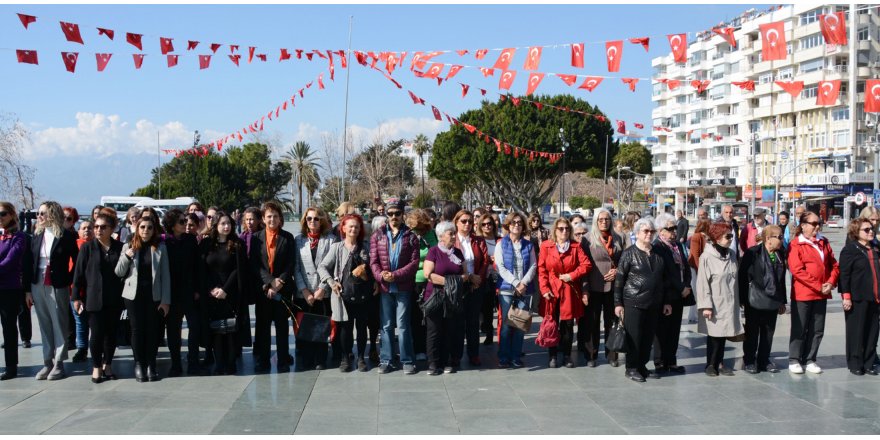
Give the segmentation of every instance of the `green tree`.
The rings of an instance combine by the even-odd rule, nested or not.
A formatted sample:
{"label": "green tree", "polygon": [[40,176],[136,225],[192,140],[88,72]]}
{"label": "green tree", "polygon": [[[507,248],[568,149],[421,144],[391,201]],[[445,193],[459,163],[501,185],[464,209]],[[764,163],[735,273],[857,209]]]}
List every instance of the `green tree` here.
{"label": "green tree", "polygon": [[568,204],[570,209],[578,209],[583,207],[584,205],[584,198],[580,196],[573,196],[569,198]]}
{"label": "green tree", "polygon": [[[433,145],[432,158],[427,168],[430,176],[445,182],[451,181],[464,188],[481,188],[489,193],[490,198],[511,205],[516,209],[530,211],[547,202],[562,173],[562,161],[551,164],[547,159],[520,154],[517,158],[514,151],[506,155],[503,144],[499,155],[495,143],[486,143],[487,138],[471,133],[462,125],[455,125],[448,131],[438,134]],[[488,135],[515,146],[548,153],[561,153],[563,141],[570,145],[565,153],[565,172],[603,168],[606,137],[614,134],[609,121],[592,117],[586,118],[576,113],[537,108],[531,105],[516,105],[511,98],[495,103],[484,101],[480,109],[465,112],[458,118],[461,122],[473,125]],[[600,114],[599,109],[570,95],[540,96],[535,99],[547,104],[591,114]],[[617,142],[609,144],[609,154],[617,154]],[[560,139],[560,129],[564,129],[563,139]]]}
{"label": "green tree", "polygon": [[614,157],[613,164],[617,167],[629,167],[631,172],[625,170],[620,173],[620,187],[622,202],[628,206],[632,203],[632,197],[636,181],[636,178],[647,178],[637,174],[648,175],[652,173],[652,156],[649,149],[638,142],[623,143]]}
{"label": "green tree", "polygon": [[308,195],[307,198],[307,204],[311,206],[314,195],[320,186],[321,180],[318,170],[318,167],[311,165],[303,169],[303,180]]}
{"label": "green tree", "polygon": [[315,154],[310,145],[306,142],[298,141],[282,156],[290,165],[295,177],[298,200],[299,211],[301,212],[303,208],[302,198],[303,186],[306,181],[306,173],[308,172],[311,178],[312,168],[316,169],[321,167]]}
{"label": "green tree", "polygon": [[586,209],[592,210],[601,207],[601,202],[598,198],[591,196],[584,197],[582,207]]}

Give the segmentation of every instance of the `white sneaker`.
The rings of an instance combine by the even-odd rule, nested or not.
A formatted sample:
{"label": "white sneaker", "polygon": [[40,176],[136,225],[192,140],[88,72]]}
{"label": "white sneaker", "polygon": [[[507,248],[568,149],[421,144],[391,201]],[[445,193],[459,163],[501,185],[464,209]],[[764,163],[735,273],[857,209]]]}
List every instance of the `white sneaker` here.
{"label": "white sneaker", "polygon": [[[790,362],[789,369],[790,373],[797,374],[802,374],[804,373],[804,369],[799,363],[795,362],[791,363]],[[814,365],[816,364],[811,364]]]}
{"label": "white sneaker", "polygon": [[814,362],[809,362],[806,366],[806,371],[815,374],[821,374],[823,370]]}

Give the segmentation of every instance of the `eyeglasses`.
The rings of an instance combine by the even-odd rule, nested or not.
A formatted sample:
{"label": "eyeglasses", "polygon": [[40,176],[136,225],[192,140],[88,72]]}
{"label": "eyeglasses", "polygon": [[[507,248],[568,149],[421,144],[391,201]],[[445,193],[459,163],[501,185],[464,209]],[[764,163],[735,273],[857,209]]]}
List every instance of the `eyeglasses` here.
{"label": "eyeglasses", "polygon": [[872,228],[865,228],[863,229],[860,230],[866,233],[875,233],[874,229]]}
{"label": "eyeglasses", "polygon": [[212,215],[207,215],[206,218],[208,219],[212,219],[215,217]]}
{"label": "eyeglasses", "polygon": [[729,240],[733,238],[735,234],[729,233],[724,236],[724,237]]}
{"label": "eyeglasses", "polygon": [[574,236],[580,236],[584,235],[584,232],[576,232],[575,231]]}
{"label": "eyeglasses", "polygon": [[644,229],[640,232],[650,234],[655,234],[657,231],[654,229]]}
{"label": "eyeglasses", "polygon": [[471,219],[461,219],[460,218],[459,223],[464,224],[470,224],[474,221]]}
{"label": "eyeglasses", "polygon": [[610,222],[611,220],[611,219],[606,217],[602,217],[597,219],[597,222]]}
{"label": "eyeglasses", "polygon": [[804,224],[806,224],[810,225],[814,227],[818,227],[822,224],[819,222],[804,222]]}
{"label": "eyeglasses", "polygon": [[306,217],[306,219],[307,222],[319,221],[320,219],[319,217],[315,217],[310,216]]}
{"label": "eyeglasses", "polygon": [[68,217],[70,216],[66,217],[65,216],[65,220],[71,222],[72,222],[76,220],[74,217]]}
{"label": "eyeglasses", "polygon": [[105,224],[97,224],[92,227],[97,230],[101,230],[105,229],[110,228],[110,226]]}
{"label": "eyeglasses", "polygon": [[522,221],[518,220],[510,222],[510,226],[523,226],[524,223]]}
{"label": "eyeglasses", "polygon": [[402,212],[400,211],[387,211],[386,213],[388,217],[398,217],[402,216]]}
{"label": "eyeglasses", "polygon": [[676,227],[674,226],[669,227],[663,228],[663,230],[670,232],[676,232]]}
{"label": "eyeglasses", "polygon": [[482,227],[493,226],[494,226],[494,222],[485,222],[481,224]]}
{"label": "eyeglasses", "polygon": [[0,211],[0,217],[7,217],[5,216],[9,215],[9,213],[5,211]]}
{"label": "eyeglasses", "polygon": [[142,225],[137,228],[140,230],[153,230],[153,226],[151,225]]}
{"label": "eyeglasses", "polygon": [[571,228],[563,226],[561,226],[556,228],[557,231],[567,231],[571,229]]}

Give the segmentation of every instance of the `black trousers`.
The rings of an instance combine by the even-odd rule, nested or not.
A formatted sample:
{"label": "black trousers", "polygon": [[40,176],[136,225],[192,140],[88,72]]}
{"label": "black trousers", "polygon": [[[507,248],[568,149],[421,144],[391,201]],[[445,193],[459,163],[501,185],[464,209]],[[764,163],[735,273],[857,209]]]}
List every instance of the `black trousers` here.
{"label": "black trousers", "polygon": [[707,345],[706,349],[707,357],[707,366],[712,366],[717,369],[723,360],[725,346],[727,339],[724,337],[717,337],[707,336]]}
{"label": "black trousers", "polygon": [[90,331],[89,347],[93,365],[94,368],[101,368],[105,365],[111,365],[117,345],[117,329],[120,321],[121,309],[117,308],[105,308],[101,310],[89,312],[88,317],[88,323]]}
{"label": "black trousers", "polygon": [[875,357],[877,353],[878,332],[880,332],[880,322],[877,317],[880,313],[880,305],[872,301],[854,302],[850,311],[845,311],[846,343],[846,356],[848,368],[852,370],[872,370]]}
{"label": "black trousers", "polygon": [[340,356],[342,361],[353,358],[354,353],[354,346],[356,341],[357,347],[357,355],[359,359],[364,358],[366,354],[367,336],[369,309],[372,305],[368,302],[364,304],[347,304],[345,305],[348,316],[348,321],[336,322],[339,345],[341,350]]}
{"label": "black trousers", "polygon": [[426,283],[415,283],[414,294],[410,295],[410,327],[412,334],[414,354],[426,353],[426,337],[427,331],[422,311],[418,304],[418,299],[420,295],[425,289]]}
{"label": "black trousers", "polygon": [[659,306],[653,306],[646,309],[641,309],[634,307],[625,305],[623,322],[626,332],[627,348],[625,365],[627,370],[634,370],[632,369],[644,370],[649,358],[656,329],[659,312]]}
{"label": "black trousers", "polygon": [[12,289],[10,290],[0,290],[0,325],[2,325],[3,335],[5,346],[4,345],[5,364],[7,368],[17,368],[18,360],[18,332],[17,323],[18,317],[21,311],[21,306],[24,296],[23,290],[19,289]]}
{"label": "black trousers", "polygon": [[485,288],[482,297],[482,302],[480,312],[481,323],[480,330],[490,339],[494,338],[495,332],[493,324],[493,316],[498,304],[497,294],[494,282],[493,283],[491,275],[484,283]]}
{"label": "black trousers", "polygon": [[235,338],[237,333],[230,333],[222,334],[216,333],[211,335],[212,343],[212,348],[215,354],[217,372],[232,373],[235,371],[236,348]]}
{"label": "black trousers", "polygon": [[744,353],[743,360],[745,365],[755,365],[759,368],[765,368],[770,362],[770,356],[778,315],[778,311],[774,310],[759,310],[752,307],[747,303],[744,305],[745,321],[744,327],[745,331],[745,340],[743,345]]}
{"label": "black trousers", "polygon": [[271,356],[271,327],[274,323],[276,335],[275,339],[277,356],[279,365],[286,364],[290,355],[289,344],[290,327],[289,322],[290,314],[283,303],[266,298],[265,294],[261,293],[257,297],[255,307],[255,332],[254,353],[258,363],[268,364]]}
{"label": "black trousers", "polygon": [[20,309],[18,315],[18,330],[22,341],[31,341],[32,337],[32,323],[31,308],[26,303],[24,295],[21,296]]}
{"label": "black trousers", "polygon": [[[302,367],[308,369],[320,364],[322,366],[326,364],[329,349],[327,343],[319,343],[297,340],[296,345],[296,353],[300,358],[302,362]],[[311,305],[303,298],[297,298],[294,303],[301,308],[303,312],[325,316],[330,316],[331,314],[329,299],[316,301]]]}
{"label": "black trousers", "polygon": [[827,299],[810,301],[792,301],[791,314],[791,330],[789,348],[789,357],[791,361],[797,361],[802,364],[810,362],[815,362],[818,350],[824,334]]}
{"label": "black trousers", "polygon": [[[605,341],[608,337],[615,319],[614,312],[613,294],[610,292],[589,292],[589,303],[586,308],[584,316],[578,320],[578,329],[577,334],[578,350],[584,353],[588,360],[596,360],[598,356],[600,336],[600,323],[604,323]],[[609,352],[606,347],[605,354],[606,359],[611,360],[616,360],[619,354],[615,352]]]}
{"label": "black trousers", "polygon": [[186,318],[188,332],[187,343],[188,349],[187,358],[188,364],[196,364],[199,360],[199,345],[205,343],[203,335],[207,331],[201,318],[200,311],[197,303],[193,302],[184,307],[179,303],[176,304],[172,299],[166,323],[168,346],[171,360],[173,365],[179,366],[181,362],[182,332],[183,318]]}
{"label": "black trousers", "polygon": [[480,318],[484,294],[488,283],[484,282],[478,289],[470,291],[465,297],[463,310],[464,316],[464,339],[459,344],[463,344],[466,339],[467,347],[467,354],[469,358],[478,357],[479,355]]}
{"label": "black trousers", "polygon": [[367,300],[367,328],[369,332],[369,340],[371,344],[371,350],[378,351],[377,342],[379,339],[381,330],[380,323],[380,319],[381,303],[380,299],[381,291],[380,294],[372,296]]}
{"label": "black trousers", "polygon": [[462,341],[464,332],[464,315],[451,313],[444,317],[443,309],[426,316],[426,325],[427,329],[426,340],[426,347],[429,364],[429,368],[435,369],[447,366],[459,367],[461,357],[463,353]]}
{"label": "black trousers", "polygon": [[141,291],[139,289],[134,300],[123,299],[131,325],[131,346],[135,362],[145,365],[155,365],[158,348],[158,338],[161,319],[161,313],[158,309],[160,303],[153,301],[151,292]]}
{"label": "black trousers", "polygon": [[668,316],[662,314],[662,308],[658,314],[658,319],[656,333],[653,344],[654,356],[654,363],[655,367],[662,366],[677,366],[677,351],[680,337],[681,323],[683,312],[683,306],[680,302],[672,304],[672,313]]}
{"label": "black trousers", "polygon": [[560,311],[557,303],[556,307],[554,307],[553,318],[556,321],[560,336],[559,344],[555,347],[550,347],[548,350],[549,358],[554,359],[560,351],[565,359],[570,356],[574,339],[574,319],[566,320],[560,320]]}

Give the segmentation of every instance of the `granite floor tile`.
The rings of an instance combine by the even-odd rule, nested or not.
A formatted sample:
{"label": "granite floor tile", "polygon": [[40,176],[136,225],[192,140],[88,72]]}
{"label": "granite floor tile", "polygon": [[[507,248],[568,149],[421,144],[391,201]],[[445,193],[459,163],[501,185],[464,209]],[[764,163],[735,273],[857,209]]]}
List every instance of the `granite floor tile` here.
{"label": "granite floor tile", "polygon": [[845,419],[864,419],[873,421],[880,420],[880,404],[872,400],[854,396],[830,399],[814,403],[822,409],[830,413]]}
{"label": "granite floor tile", "polygon": [[535,390],[521,391],[518,390],[514,392],[520,399],[525,407],[530,408],[569,407],[587,407],[594,406],[595,402],[583,391],[579,390],[574,390],[566,392],[550,391],[533,391]]}
{"label": "granite floor tile", "polygon": [[529,410],[524,409],[512,410],[496,410],[492,409],[482,410],[464,409],[455,411],[455,416],[462,434],[500,435],[509,434],[539,434],[541,429],[537,421]]}
{"label": "granite floor tile", "polygon": [[0,391],[0,410],[8,408],[17,404],[29,398],[37,393],[39,391],[27,390],[5,390]]}
{"label": "granite floor tile", "polygon": [[566,407],[546,407],[530,408],[529,412],[537,422],[543,434],[621,434],[625,433],[622,427],[613,420],[597,405]]}
{"label": "granite floor tile", "polygon": [[40,409],[36,414],[32,408],[22,409],[16,409],[13,407],[0,412],[0,434],[6,435],[11,434],[41,434],[52,428],[61,421],[77,411],[77,408],[52,407]]}
{"label": "granite floor tile", "polygon": [[794,398],[786,399],[756,399],[744,403],[751,409],[757,412],[771,421],[789,421],[819,419],[836,418],[833,414],[814,405],[805,401]]}
{"label": "granite floor tile", "polygon": [[380,407],[378,413],[378,434],[405,435],[427,435],[438,434],[447,435],[459,433],[459,427],[453,411],[447,407],[449,402],[444,409],[425,411],[420,409],[412,408],[403,413],[398,408]]}
{"label": "granite floor tile", "polygon": [[403,411],[425,411],[434,410],[438,411],[447,410],[451,411],[450,404],[450,398],[446,391],[416,391],[384,392],[379,392],[379,400],[378,404],[379,408],[389,410],[395,409]]}
{"label": "granite floor tile", "polygon": [[512,391],[500,390],[486,390],[474,389],[468,390],[458,389],[458,390],[448,390],[449,400],[451,401],[453,410],[457,411],[473,409],[477,410],[481,409],[518,410],[527,408],[517,393]]}
{"label": "granite floor tile", "polygon": [[92,400],[85,408],[94,409],[135,409],[148,410],[155,407],[168,396],[169,393],[154,391],[144,391],[124,390],[114,389],[101,394],[101,398]]}
{"label": "granite floor tile", "polygon": [[129,432],[132,427],[146,414],[146,410],[130,409],[121,410],[117,409],[94,409],[84,408],[75,412],[58,423],[46,432],[46,434],[65,435],[73,434],[80,435],[94,434],[103,435],[112,433],[117,434],[124,434]]}
{"label": "granite floor tile", "polygon": [[[375,435],[378,431],[378,410],[375,406],[367,408],[362,407],[342,409],[336,408],[328,408],[317,410],[308,406],[301,416],[294,433],[296,435],[344,435],[348,434],[363,435]],[[345,420],[345,423],[334,423],[333,420]]]}
{"label": "granite floor tile", "polygon": [[90,402],[98,396],[97,393],[82,391],[71,391],[65,390],[59,391],[48,389],[35,394],[11,406],[12,409],[21,410],[31,409],[37,411],[47,408],[64,408],[77,409],[82,407]]}
{"label": "granite floor tile", "polygon": [[209,434],[227,411],[225,410],[212,410],[195,407],[186,411],[179,409],[151,409],[130,430],[131,434]]}
{"label": "granite floor tile", "polygon": [[292,435],[298,423],[301,413],[282,410],[262,410],[258,411],[233,409],[229,411],[221,417],[211,434],[265,434]]}
{"label": "granite floor tile", "polygon": [[617,405],[602,405],[601,409],[618,424],[625,428],[647,427],[654,426],[680,426],[693,425],[698,424],[691,418],[687,415],[692,413],[684,408],[677,408],[664,405],[659,402],[649,403],[642,400],[638,400],[629,404]]}

